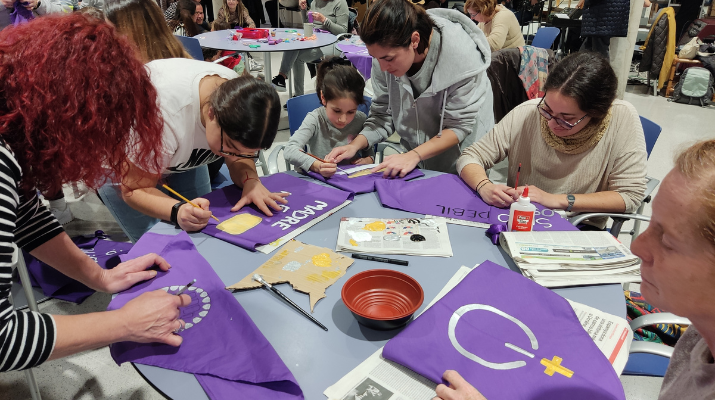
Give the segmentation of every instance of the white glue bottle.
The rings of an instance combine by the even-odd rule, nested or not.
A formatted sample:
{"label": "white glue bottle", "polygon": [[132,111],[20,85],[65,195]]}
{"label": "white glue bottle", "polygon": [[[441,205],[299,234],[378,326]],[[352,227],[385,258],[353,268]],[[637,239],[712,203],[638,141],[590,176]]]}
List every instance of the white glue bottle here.
{"label": "white glue bottle", "polygon": [[511,204],[508,223],[508,231],[532,231],[536,208],[530,201],[528,194],[528,188],[527,186],[517,201]]}

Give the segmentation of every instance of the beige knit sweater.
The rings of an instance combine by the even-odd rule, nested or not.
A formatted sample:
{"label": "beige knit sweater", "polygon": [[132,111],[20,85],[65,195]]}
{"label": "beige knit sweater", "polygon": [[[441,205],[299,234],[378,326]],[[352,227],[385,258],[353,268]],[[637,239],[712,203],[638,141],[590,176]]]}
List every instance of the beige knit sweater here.
{"label": "beige knit sweater", "polygon": [[536,107],[541,99],[535,99],[523,103],[511,111],[484,137],[463,151],[457,162],[458,173],[468,164],[476,163],[487,169],[509,156],[508,185],[514,186],[518,164],[522,163],[519,185],[535,185],[551,194],[585,194],[604,191],[614,191],[621,195],[626,205],[625,212],[633,214],[641,203],[646,186],[647,155],[643,130],[636,109],[628,102],[617,100],[612,104],[612,120],[603,137],[595,147],[580,154],[571,155],[558,152],[546,144],[540,132],[540,115]]}
{"label": "beige knit sweater", "polygon": [[484,33],[487,37],[488,42],[492,51],[495,51],[508,48],[515,48],[526,45],[521,30],[521,28],[513,12],[498,4],[497,11],[492,19],[486,23],[479,23],[478,26]]}

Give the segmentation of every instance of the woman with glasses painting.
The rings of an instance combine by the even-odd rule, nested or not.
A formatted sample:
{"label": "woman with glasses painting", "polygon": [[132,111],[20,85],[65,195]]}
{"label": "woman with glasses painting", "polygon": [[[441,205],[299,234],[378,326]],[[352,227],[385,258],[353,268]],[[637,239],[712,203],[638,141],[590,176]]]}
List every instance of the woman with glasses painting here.
{"label": "woman with glasses painting", "polygon": [[[234,71],[222,66],[195,60],[174,58],[155,60],[146,64],[152,82],[158,93],[159,104],[163,119],[163,153],[155,155],[161,160],[162,170],[149,171],[138,168],[131,155],[125,166],[128,171],[121,183],[104,185],[99,191],[101,198],[128,237],[135,242],[159,220],[170,221],[185,231],[197,231],[206,226],[211,215],[208,200],[200,198],[211,190],[207,165],[221,157],[225,159],[233,182],[243,189],[243,197],[231,210],[236,211],[251,202],[269,216],[287,202],[285,193],[271,193],[261,183],[256,171],[255,161],[261,149],[268,149],[276,136],[281,107],[278,95],[271,85],[249,76],[239,77]],[[195,208],[171,196],[161,187],[166,184],[201,207]]]}
{"label": "woman with glasses painting", "polygon": [[[579,52],[567,57],[557,64],[547,78],[544,98],[528,101],[515,108],[484,137],[463,152],[457,163],[457,168],[462,179],[489,205],[506,208],[517,199],[526,186],[514,187],[518,167],[521,162],[520,184],[528,185],[530,199],[552,209],[561,209],[571,212],[605,212],[634,213],[641,202],[646,186],[646,152],[644,135],[638,114],[632,104],[616,99],[617,78],[608,61],[600,55],[590,52]],[[507,185],[495,184],[488,179],[486,171],[507,157],[509,161]],[[590,225],[603,228],[605,224],[605,219],[588,221]]]}

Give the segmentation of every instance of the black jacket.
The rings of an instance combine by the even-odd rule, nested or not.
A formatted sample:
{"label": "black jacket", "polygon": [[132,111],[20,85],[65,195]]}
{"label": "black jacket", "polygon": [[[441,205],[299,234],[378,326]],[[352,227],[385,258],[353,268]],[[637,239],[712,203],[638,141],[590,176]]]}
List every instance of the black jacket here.
{"label": "black jacket", "polygon": [[582,19],[582,36],[626,37],[628,32],[628,27],[630,12],[630,0],[586,0],[584,3],[584,9]]}

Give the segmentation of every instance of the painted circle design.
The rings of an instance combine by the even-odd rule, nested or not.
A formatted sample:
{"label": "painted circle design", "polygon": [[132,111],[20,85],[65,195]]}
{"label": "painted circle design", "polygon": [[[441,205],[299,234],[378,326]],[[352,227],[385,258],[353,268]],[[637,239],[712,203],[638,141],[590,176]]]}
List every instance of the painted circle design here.
{"label": "painted circle design", "polygon": [[[180,309],[180,317],[185,323],[184,327],[181,331],[189,329],[200,323],[209,313],[211,306],[211,301],[210,297],[206,291],[196,286],[191,286],[183,293],[191,297],[191,303],[187,306]],[[161,289],[171,294],[175,294],[179,292],[183,286],[162,287]]]}

